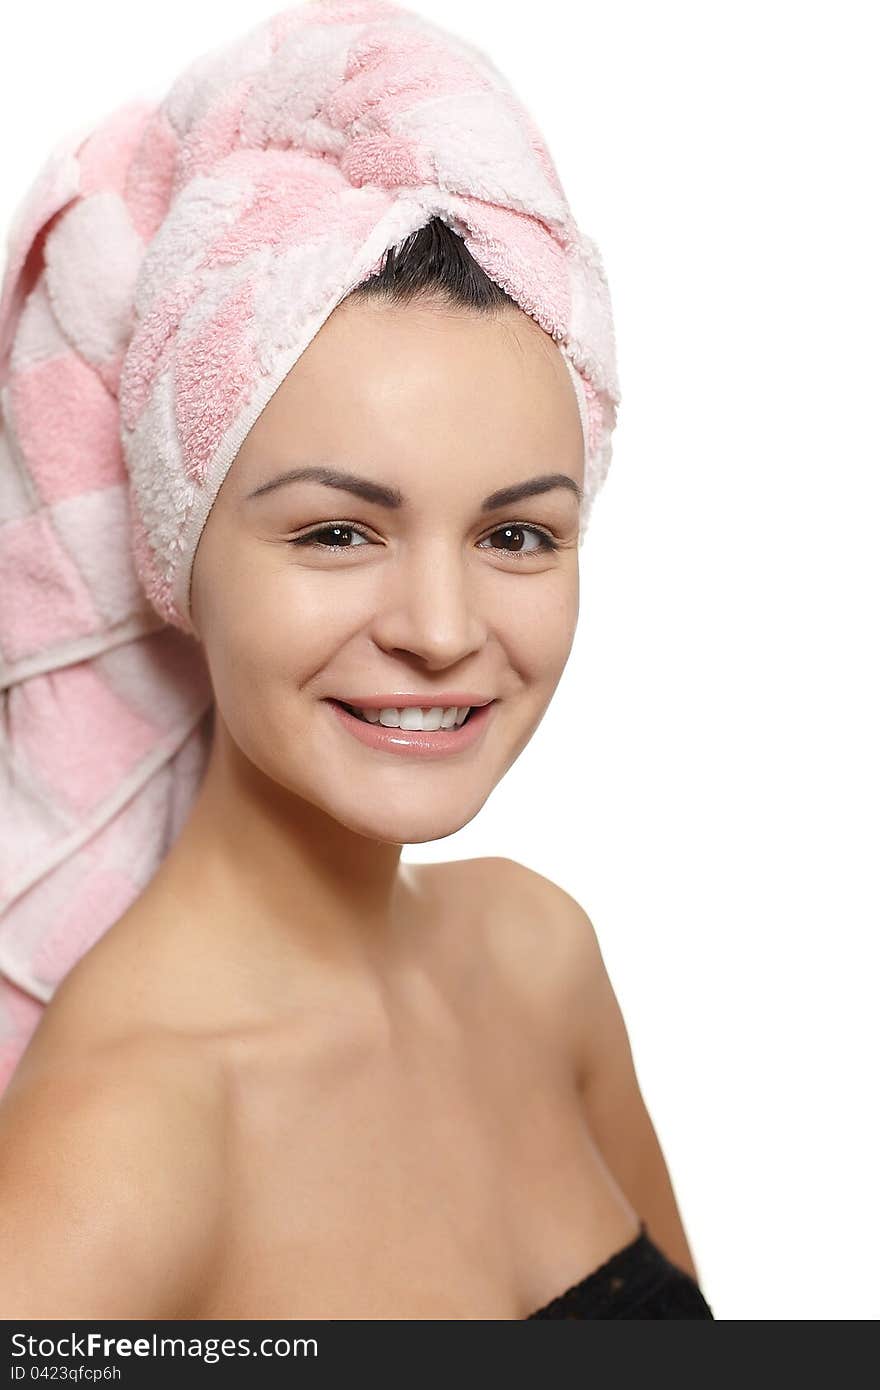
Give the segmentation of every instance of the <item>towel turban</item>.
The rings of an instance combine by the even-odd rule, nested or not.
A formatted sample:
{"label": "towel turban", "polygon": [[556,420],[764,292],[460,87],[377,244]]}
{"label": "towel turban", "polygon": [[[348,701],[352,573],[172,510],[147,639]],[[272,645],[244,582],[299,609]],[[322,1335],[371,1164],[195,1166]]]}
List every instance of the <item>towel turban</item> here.
{"label": "towel turban", "polygon": [[0,764],[0,1091],[5,1086],[60,979],[140,895],[176,838],[197,793],[208,755],[212,691],[205,661],[190,624],[189,585],[195,550],[212,504],[249,428],[336,305],[380,267],[384,253],[437,215],[461,236],[474,259],[557,343],[574,382],[584,432],[585,488],[581,528],[608,469],[619,394],[610,298],[598,249],[577,228],[550,155],[529,113],[483,52],[404,8],[381,0],[315,0],[283,10],[188,66],[160,102],[133,101],[57,145],[19,206],[9,233],[0,301]]}

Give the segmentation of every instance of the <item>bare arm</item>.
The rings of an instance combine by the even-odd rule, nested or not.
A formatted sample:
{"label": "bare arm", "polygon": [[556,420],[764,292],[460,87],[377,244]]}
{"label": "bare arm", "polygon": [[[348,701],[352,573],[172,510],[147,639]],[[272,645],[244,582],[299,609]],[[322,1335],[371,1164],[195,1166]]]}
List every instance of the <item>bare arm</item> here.
{"label": "bare arm", "polygon": [[162,1084],[156,1068],[108,1064],[34,1070],[22,1084],[11,1087],[0,1106],[0,1317],[7,1319],[179,1318],[195,1293],[213,1225],[215,1186],[211,1177],[214,1166],[191,1098],[185,1086]]}
{"label": "bare arm", "polygon": [[609,1167],[631,1204],[645,1221],[650,1236],[675,1264],[698,1280],[698,1274],[679,1211],[667,1164],[638,1082],[628,1034],[616,995],[605,969],[592,924],[581,908],[580,925],[586,937],[585,947],[590,965],[589,981],[585,981],[585,1035],[582,1052],[583,1100],[591,1131]]}
{"label": "bare arm", "polygon": [[[580,904],[559,885],[512,860],[502,860],[518,891],[535,893],[535,909],[540,915],[546,958],[552,960],[552,993],[557,1002],[557,1017],[572,1021],[572,1044],[589,1129],[619,1187],[646,1225],[649,1235],[669,1258],[693,1277],[698,1278],[664,1155],[640,1089],[624,1019],[604,963],[594,925]],[[546,939],[552,928],[553,940]]]}

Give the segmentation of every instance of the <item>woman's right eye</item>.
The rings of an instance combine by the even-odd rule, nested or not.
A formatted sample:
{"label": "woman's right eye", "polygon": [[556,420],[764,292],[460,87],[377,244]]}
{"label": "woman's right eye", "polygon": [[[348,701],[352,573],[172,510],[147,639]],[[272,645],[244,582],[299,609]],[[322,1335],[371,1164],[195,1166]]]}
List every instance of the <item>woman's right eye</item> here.
{"label": "woman's right eye", "polygon": [[[350,524],[342,523],[333,523],[313,530],[300,537],[294,538],[288,543],[294,545],[316,545],[323,549],[332,550],[351,548],[359,548],[339,539],[346,536],[359,536],[369,545],[369,538],[358,528]],[[333,538],[328,542],[318,538],[326,536]]]}

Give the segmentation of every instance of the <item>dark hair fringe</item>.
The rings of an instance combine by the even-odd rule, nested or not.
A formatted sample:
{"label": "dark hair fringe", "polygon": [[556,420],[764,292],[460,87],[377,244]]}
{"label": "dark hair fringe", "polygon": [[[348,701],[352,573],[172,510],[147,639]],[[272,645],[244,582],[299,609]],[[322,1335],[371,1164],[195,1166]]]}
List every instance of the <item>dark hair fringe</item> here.
{"label": "dark hair fringe", "polygon": [[462,238],[436,215],[423,227],[410,234],[397,246],[386,251],[379,271],[353,289],[347,297],[351,300],[381,299],[389,303],[407,304],[418,298],[438,298],[448,306],[460,306],[487,313],[518,305],[483,269],[468,251]]}

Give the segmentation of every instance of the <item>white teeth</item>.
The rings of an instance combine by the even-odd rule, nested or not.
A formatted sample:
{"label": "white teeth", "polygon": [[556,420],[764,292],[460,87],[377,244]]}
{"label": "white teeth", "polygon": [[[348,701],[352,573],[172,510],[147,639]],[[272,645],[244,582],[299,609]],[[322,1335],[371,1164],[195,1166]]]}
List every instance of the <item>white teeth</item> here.
{"label": "white teeth", "polygon": [[414,730],[437,731],[440,727],[444,711],[442,707],[433,707],[429,709],[422,709],[418,707],[407,707],[399,710],[399,726],[404,729]]}
{"label": "white teeth", "polygon": [[352,706],[360,716],[372,723],[380,723],[386,727],[398,727],[409,730],[433,731],[461,726],[471,707],[464,707],[433,707],[429,709],[417,707],[371,709],[362,709]]}

